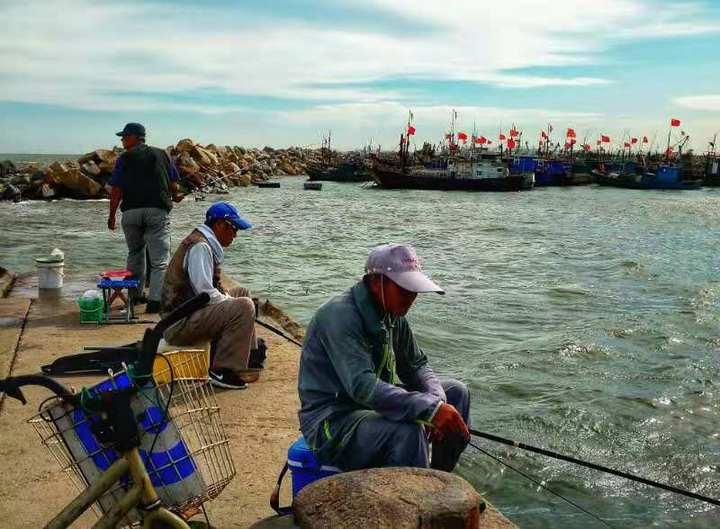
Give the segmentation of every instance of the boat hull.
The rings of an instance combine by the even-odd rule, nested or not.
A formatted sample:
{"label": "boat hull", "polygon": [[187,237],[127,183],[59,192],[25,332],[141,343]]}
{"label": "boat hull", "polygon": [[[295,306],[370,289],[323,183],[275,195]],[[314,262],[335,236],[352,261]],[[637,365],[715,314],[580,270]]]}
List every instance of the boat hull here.
{"label": "boat hull", "polygon": [[355,164],[341,164],[335,167],[307,167],[306,171],[309,181],[324,181],[347,182],[365,182],[373,179],[364,166]]}
{"label": "boat hull", "polygon": [[696,190],[702,188],[702,181],[688,181],[662,182],[654,181],[649,179],[639,180],[639,181],[634,178],[623,178],[623,175],[616,177],[604,175],[603,176],[597,175],[596,180],[599,185],[629,189],[648,190]]}
{"label": "boat hull", "polygon": [[418,176],[399,171],[385,170],[378,168],[373,168],[372,173],[374,179],[378,186],[387,189],[412,189],[458,191],[476,191],[497,192],[518,191],[529,184],[523,175],[512,175],[499,178],[471,179],[424,176]]}

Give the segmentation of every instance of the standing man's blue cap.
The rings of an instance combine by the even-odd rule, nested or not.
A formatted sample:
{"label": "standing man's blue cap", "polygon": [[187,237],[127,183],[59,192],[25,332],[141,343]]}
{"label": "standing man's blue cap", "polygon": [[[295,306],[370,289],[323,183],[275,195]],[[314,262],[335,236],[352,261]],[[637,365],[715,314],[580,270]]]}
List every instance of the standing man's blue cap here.
{"label": "standing man's blue cap", "polygon": [[120,137],[133,135],[140,137],[145,137],[146,133],[145,127],[139,123],[127,123],[122,131],[115,134]]}
{"label": "standing man's blue cap", "polygon": [[253,225],[248,221],[241,217],[236,207],[232,204],[228,202],[217,202],[209,207],[206,213],[206,224],[210,225],[217,220],[228,220],[237,230],[243,230],[250,229]]}

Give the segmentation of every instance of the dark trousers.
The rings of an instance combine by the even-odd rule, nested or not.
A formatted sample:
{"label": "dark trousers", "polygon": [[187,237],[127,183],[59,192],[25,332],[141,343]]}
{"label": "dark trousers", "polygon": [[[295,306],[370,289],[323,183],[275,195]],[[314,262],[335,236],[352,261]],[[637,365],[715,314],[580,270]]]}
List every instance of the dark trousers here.
{"label": "dark trousers", "polygon": [[[362,420],[334,459],[334,464],[344,470],[355,470],[365,468],[403,466],[426,468],[430,467],[450,472],[454,469],[466,445],[463,439],[448,438],[432,444],[432,463],[429,456],[429,444],[424,426],[415,423],[391,421],[377,416]],[[441,381],[447,398],[447,402],[455,407],[469,426],[470,399],[467,387],[461,382],[451,379]]]}

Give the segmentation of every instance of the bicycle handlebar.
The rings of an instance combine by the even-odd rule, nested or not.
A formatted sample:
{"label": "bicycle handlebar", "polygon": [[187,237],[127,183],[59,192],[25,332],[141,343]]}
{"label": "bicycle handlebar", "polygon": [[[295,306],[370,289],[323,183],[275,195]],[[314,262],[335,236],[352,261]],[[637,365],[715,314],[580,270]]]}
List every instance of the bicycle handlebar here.
{"label": "bicycle handlebar", "polygon": [[0,379],[0,393],[4,393],[9,397],[15,398],[23,404],[28,404],[21,390],[21,386],[35,385],[44,387],[55,393],[59,397],[68,400],[74,399],[75,395],[64,385],[49,377],[42,375],[19,375],[21,376],[9,377],[5,379]]}

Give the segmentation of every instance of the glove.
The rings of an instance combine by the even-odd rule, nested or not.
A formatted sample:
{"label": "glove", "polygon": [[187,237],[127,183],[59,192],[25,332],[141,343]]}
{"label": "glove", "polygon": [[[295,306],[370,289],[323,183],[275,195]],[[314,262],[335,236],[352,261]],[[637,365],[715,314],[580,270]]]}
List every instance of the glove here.
{"label": "glove", "polygon": [[470,434],[466,424],[457,410],[453,406],[446,403],[442,403],[432,419],[433,430],[430,436],[430,441],[441,441],[448,436],[457,436],[463,439],[467,443],[470,439]]}

